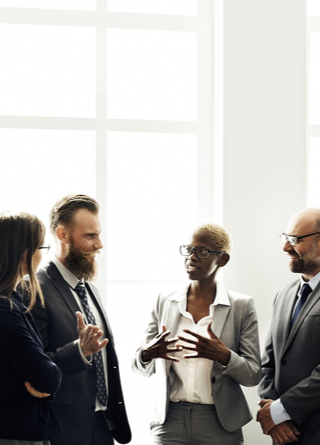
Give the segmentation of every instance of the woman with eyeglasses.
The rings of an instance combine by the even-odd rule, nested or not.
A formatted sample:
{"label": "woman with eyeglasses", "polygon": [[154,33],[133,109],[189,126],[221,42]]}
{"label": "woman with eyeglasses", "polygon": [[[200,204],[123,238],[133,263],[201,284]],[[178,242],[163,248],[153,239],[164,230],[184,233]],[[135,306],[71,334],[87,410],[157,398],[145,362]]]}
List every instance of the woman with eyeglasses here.
{"label": "woman with eyeglasses", "polygon": [[190,245],[180,246],[180,252],[185,258],[185,269],[190,282],[186,287],[175,292],[160,294],[155,305],[142,345],[137,351],[134,359],[133,368],[147,378],[157,372],[159,378],[155,386],[159,391],[155,414],[151,427],[154,445],[210,445],[236,445],[243,444],[242,427],[253,418],[240,386],[253,386],[259,383],[261,374],[257,318],[252,298],[226,289],[217,279],[218,271],[227,264],[230,258],[231,238],[227,231],[219,225],[207,224],[201,226],[195,231]]}
{"label": "woman with eyeglasses", "polygon": [[[58,367],[44,353],[40,335],[30,311],[34,304],[38,294],[43,304],[43,297],[35,275],[36,270],[41,260],[42,253],[47,247],[43,246],[45,231],[43,224],[38,218],[27,213],[20,213],[16,214],[5,212],[0,214],[0,445],[50,445],[50,437],[61,431],[60,425],[50,407],[50,400],[61,384],[61,373]],[[27,308],[23,303],[22,297],[17,290],[18,286],[27,287],[23,279],[24,275],[29,275],[28,292],[30,296],[30,302]]]}

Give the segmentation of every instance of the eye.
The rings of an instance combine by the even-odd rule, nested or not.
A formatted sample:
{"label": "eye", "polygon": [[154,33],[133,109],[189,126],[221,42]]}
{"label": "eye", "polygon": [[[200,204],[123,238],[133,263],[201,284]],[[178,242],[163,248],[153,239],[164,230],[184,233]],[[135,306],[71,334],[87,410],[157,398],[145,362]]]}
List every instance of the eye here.
{"label": "eye", "polygon": [[95,234],[87,234],[86,237],[90,239],[93,239],[95,236]]}
{"label": "eye", "polygon": [[202,255],[206,255],[208,254],[208,250],[204,248],[201,248],[197,249],[199,254]]}

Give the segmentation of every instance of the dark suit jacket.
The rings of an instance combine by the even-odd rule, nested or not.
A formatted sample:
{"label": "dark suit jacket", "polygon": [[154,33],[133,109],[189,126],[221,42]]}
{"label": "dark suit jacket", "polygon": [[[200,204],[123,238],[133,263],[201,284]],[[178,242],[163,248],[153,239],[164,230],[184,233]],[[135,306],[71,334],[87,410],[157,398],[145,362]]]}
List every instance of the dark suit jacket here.
{"label": "dark suit jacket", "polygon": [[[41,333],[44,345],[45,351],[60,368],[63,376],[61,387],[56,396],[53,406],[54,411],[61,422],[64,431],[53,438],[52,445],[90,445],[92,428],[94,418],[96,394],[96,373],[94,364],[85,364],[79,352],[79,347],[74,342],[78,337],[76,311],[81,311],[69,287],[54,264],[51,262],[40,270],[37,275],[45,300],[45,309],[38,304],[32,312]],[[86,286],[105,324],[102,328],[109,341],[107,347],[108,381],[108,399],[107,420],[113,436],[120,443],[128,443],[131,439],[131,433],[127,418],[122,392],[117,357],[115,351],[113,338],[109,323],[98,294],[97,289],[86,282]]]}
{"label": "dark suit jacket", "polygon": [[9,299],[0,296],[0,439],[9,439],[39,441],[49,438],[62,430],[50,406],[50,399],[46,398],[42,399],[31,396],[24,386],[24,382],[28,381],[38,391],[53,394],[58,390],[61,382],[61,373],[57,366],[50,360],[44,352],[39,332],[31,314],[26,312],[26,308],[22,302],[22,297],[16,292],[12,292],[12,305]]}
{"label": "dark suit jacket", "polygon": [[310,295],[290,332],[290,323],[299,288],[300,280],[292,283],[278,293],[275,300],[272,320],[262,360],[262,370],[263,378],[259,386],[259,395],[264,398],[276,399],[280,397],[285,408],[300,430],[299,444],[320,444],[320,283]]}

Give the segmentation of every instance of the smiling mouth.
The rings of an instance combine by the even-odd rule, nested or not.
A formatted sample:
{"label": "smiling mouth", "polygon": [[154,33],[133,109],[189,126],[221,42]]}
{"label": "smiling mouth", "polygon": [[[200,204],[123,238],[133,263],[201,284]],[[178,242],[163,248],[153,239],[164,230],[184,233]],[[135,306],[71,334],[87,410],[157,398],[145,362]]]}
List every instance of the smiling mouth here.
{"label": "smiling mouth", "polygon": [[188,264],[186,267],[186,269],[189,273],[189,271],[191,272],[199,270],[200,268],[197,267],[193,265]]}

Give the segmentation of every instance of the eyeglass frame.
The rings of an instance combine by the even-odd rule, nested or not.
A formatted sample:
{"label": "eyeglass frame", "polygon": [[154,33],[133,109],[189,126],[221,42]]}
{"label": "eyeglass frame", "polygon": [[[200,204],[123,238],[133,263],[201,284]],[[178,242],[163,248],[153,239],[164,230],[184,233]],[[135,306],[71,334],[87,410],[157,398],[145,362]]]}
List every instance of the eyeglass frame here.
{"label": "eyeglass frame", "polygon": [[[284,233],[283,233],[279,235],[285,245],[286,242],[289,242],[289,244],[293,246],[297,245],[298,241],[299,240],[303,238],[318,234],[320,234],[320,232],[316,232],[314,233],[302,236],[298,236],[288,235]],[[290,237],[292,242],[291,243],[289,239]]]}
{"label": "eyeglass frame", "polygon": [[46,253],[47,255],[50,250],[51,247],[48,243],[48,246],[42,246],[38,247],[39,250],[44,249],[48,249],[45,251],[45,255]]}
{"label": "eyeglass frame", "polygon": [[[221,251],[210,250],[205,248],[202,249],[207,250],[208,254],[207,256],[202,258],[197,256],[197,249],[199,249],[200,248],[195,248],[191,246],[187,245],[181,245],[179,248],[180,254],[183,256],[187,256],[185,257],[192,255],[194,251],[197,259],[207,259],[210,255],[210,253],[225,254],[227,253],[223,251]],[[181,252],[181,248],[183,248],[184,247],[189,247],[193,250],[187,255],[186,255]]]}

